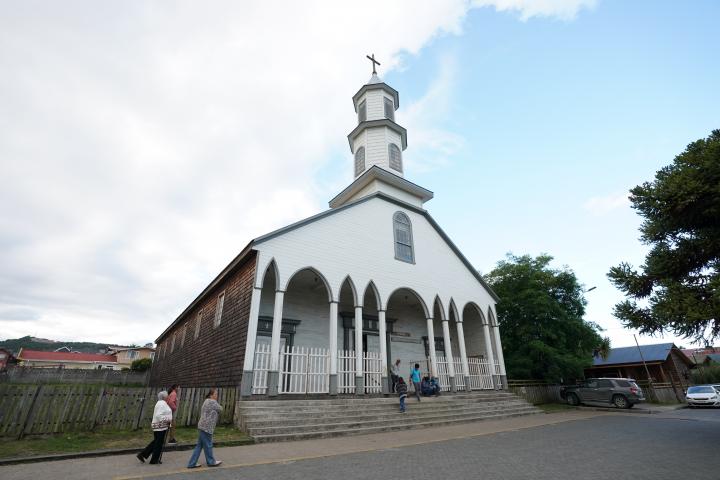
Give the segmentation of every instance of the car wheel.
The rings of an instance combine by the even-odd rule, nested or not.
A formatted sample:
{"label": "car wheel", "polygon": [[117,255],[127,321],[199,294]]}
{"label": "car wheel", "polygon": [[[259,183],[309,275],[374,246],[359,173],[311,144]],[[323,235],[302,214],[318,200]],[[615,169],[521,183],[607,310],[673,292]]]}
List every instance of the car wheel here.
{"label": "car wheel", "polygon": [[576,406],[580,404],[579,399],[577,395],[573,393],[568,393],[567,396],[566,400],[569,405]]}
{"label": "car wheel", "polygon": [[631,403],[628,403],[627,409],[628,407],[628,409],[633,408],[635,404]]}
{"label": "car wheel", "polygon": [[630,403],[628,401],[625,396],[619,395],[615,395],[612,399],[612,403],[618,408],[625,409],[625,408],[629,408]]}

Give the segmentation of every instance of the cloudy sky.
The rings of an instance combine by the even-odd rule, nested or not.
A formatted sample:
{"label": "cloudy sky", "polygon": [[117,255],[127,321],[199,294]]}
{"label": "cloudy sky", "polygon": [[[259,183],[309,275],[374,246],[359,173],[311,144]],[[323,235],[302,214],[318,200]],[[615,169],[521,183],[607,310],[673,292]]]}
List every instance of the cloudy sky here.
{"label": "cloudy sky", "polygon": [[717,56],[720,9],[715,1],[670,2],[590,0],[368,1],[355,3],[331,1],[183,2],[8,1],[0,4],[0,339],[25,335],[116,343],[151,342],[251,238],[328,208],[327,201],[352,181],[352,162],[345,138],[356,122],[350,98],[369,77],[368,52],[377,55],[382,78],[401,92],[398,122],[409,129],[405,176],[437,194],[426,207],[480,271],[488,272],[507,252],[554,255],[556,266],[569,265],[589,289],[587,318],[603,326],[616,347],[632,344],[632,334],[611,317],[612,305],[622,298],[606,279],[607,269],[623,260],[641,264],[645,248],[637,242],[639,220],[627,203],[627,189],[650,178],[690,142],[718,127],[720,68]]}

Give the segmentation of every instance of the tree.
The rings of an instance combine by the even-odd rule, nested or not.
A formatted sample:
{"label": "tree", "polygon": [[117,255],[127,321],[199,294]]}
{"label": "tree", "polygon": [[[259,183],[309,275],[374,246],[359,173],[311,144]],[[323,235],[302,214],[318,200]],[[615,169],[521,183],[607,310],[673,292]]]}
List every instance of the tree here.
{"label": "tree", "polygon": [[628,298],[614,307],[614,314],[628,328],[635,328],[646,334],[661,334],[666,331],[695,340],[705,340],[708,344],[720,334],[720,131],[715,129],[708,138],[695,141],[669,165],[657,172],[654,181],[645,183],[630,190],[631,205],[644,219],[640,229],[642,242],[652,247],[639,271],[624,262],[610,270],[608,277]]}
{"label": "tree", "polygon": [[507,259],[500,262],[485,278],[501,299],[496,306],[507,372],[510,378],[523,379],[543,379],[552,381],[582,377],[584,368],[591,365],[594,354],[605,345],[609,350],[609,339],[603,339],[598,332],[600,327],[583,319],[586,302],[583,295],[584,290],[571,270],[566,267],[562,269],[552,269],[549,265],[553,258],[547,254],[534,258],[528,255],[518,257],[508,254]]}
{"label": "tree", "polygon": [[151,367],[152,363],[152,359],[148,358],[138,359],[133,361],[130,368],[132,371],[141,372],[148,371]]}

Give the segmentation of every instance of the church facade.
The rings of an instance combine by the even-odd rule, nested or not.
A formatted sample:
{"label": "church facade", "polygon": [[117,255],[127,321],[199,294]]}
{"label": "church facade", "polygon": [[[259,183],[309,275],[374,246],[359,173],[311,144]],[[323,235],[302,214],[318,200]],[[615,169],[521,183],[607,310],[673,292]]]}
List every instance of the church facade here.
{"label": "church facade", "polygon": [[347,137],[353,157],[354,181],[329,202],[330,210],[252,240],[157,339],[157,350],[151,376],[153,385],[176,383],[188,386],[238,386],[242,396],[280,396],[288,394],[380,394],[389,392],[389,367],[399,358],[401,374],[407,380],[410,367],[417,362],[426,374],[437,377],[446,392],[505,388],[507,381],[495,308],[497,297],[423,206],[434,193],[404,178],[402,157],[407,145],[407,131],[394,121],[399,104],[399,93],[374,75],[352,98],[359,124]]}

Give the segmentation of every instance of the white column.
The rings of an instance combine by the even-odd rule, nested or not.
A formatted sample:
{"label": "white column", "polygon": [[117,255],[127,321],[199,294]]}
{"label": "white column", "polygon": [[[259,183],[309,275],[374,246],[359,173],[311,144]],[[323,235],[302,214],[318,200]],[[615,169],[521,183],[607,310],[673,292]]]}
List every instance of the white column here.
{"label": "white column", "polygon": [[450,379],[451,386],[451,391],[455,391],[456,387],[455,376],[454,363],[452,353],[450,333],[449,327],[447,319],[442,319],[442,326],[446,359],[447,363],[448,372]]}
{"label": "white column", "polygon": [[280,377],[279,372],[280,342],[281,334],[284,291],[277,290],[275,296],[271,343],[271,354],[270,369],[268,373],[268,395],[273,396],[277,395],[279,386]]}
{"label": "white column", "polygon": [[500,367],[500,374],[502,377],[502,385],[499,387],[503,388],[506,386],[507,378],[505,368],[504,359],[501,342],[499,326],[495,325],[493,328],[496,350]]}
{"label": "white column", "polygon": [[278,371],[279,367],[279,356],[282,320],[284,295],[285,291],[277,290],[275,296],[272,330],[271,345],[271,358],[270,371]]}
{"label": "white column", "polygon": [[362,339],[363,331],[362,308],[361,306],[355,306],[355,342],[356,364],[356,370],[355,374],[356,384],[356,394],[363,394],[364,392],[363,357],[363,344]]}
{"label": "white column", "polygon": [[486,349],[486,357],[489,364],[489,370],[490,370],[493,383],[496,387],[496,380],[494,372],[494,357],[492,349],[492,341],[488,324],[486,322],[483,326],[484,337]]}
{"label": "white column", "polygon": [[[469,377],[469,368],[467,356],[466,352],[466,348],[464,334],[463,323],[457,320],[456,324],[456,328],[458,337],[458,341],[460,352],[461,359],[464,371],[463,373],[465,377]],[[466,388],[469,392],[469,385],[466,378]]]}
{"label": "white column", "polygon": [[337,343],[338,307],[338,303],[335,301],[331,301],[329,311],[329,354],[330,358],[329,371],[329,393],[333,395],[337,394],[337,356],[338,352]]}
{"label": "white column", "polygon": [[262,289],[254,286],[251,293],[250,313],[249,313],[246,346],[243,367],[243,374],[241,382],[241,396],[247,396],[251,395],[253,380],[254,361],[260,303]]}
{"label": "white column", "polygon": [[378,310],[378,322],[380,346],[381,368],[381,375],[382,391],[385,395],[389,391],[387,378],[388,374],[387,356],[386,319],[384,310]]}
{"label": "white column", "polygon": [[428,345],[430,354],[430,375],[437,377],[436,368],[436,359],[435,344],[434,333],[433,318],[427,318]]}
{"label": "white column", "polygon": [[338,334],[337,330],[338,324],[338,304],[335,300],[330,302],[329,323],[329,338],[330,360],[330,374],[337,374],[337,342]]}

